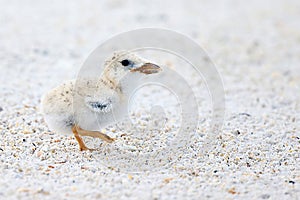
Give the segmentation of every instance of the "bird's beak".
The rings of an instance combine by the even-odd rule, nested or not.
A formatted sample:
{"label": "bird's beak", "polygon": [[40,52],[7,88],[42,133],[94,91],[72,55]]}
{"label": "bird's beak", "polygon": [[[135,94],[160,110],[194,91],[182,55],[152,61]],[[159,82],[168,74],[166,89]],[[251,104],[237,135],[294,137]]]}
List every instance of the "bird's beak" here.
{"label": "bird's beak", "polygon": [[150,74],[157,73],[162,70],[161,69],[158,65],[152,63],[146,63],[141,66],[137,68],[131,70],[131,72],[140,72],[146,74]]}

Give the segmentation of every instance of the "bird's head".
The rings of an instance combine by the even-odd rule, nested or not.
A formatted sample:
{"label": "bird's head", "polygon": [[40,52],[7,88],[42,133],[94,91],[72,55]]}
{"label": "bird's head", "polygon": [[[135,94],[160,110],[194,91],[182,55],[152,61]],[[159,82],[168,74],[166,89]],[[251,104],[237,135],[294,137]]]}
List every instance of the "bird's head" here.
{"label": "bird's head", "polygon": [[157,73],[161,71],[161,68],[157,65],[128,51],[122,51],[120,52],[115,52],[112,57],[105,62],[104,76],[114,81],[119,82],[123,80],[125,81],[129,81],[134,82],[134,80],[136,80],[140,79],[143,75],[147,75]]}

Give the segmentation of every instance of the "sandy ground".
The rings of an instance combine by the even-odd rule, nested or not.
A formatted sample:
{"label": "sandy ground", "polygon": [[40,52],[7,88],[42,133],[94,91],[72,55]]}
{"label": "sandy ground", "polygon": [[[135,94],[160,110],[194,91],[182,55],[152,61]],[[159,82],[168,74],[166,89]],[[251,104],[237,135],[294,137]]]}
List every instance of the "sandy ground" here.
{"label": "sandy ground", "polygon": [[[245,3],[238,1],[175,1],[121,1],[117,0],[97,2],[55,1],[51,2],[29,1],[8,1],[0,0],[0,67],[1,71],[0,88],[0,199],[177,199],[300,199],[300,193],[300,89],[300,1],[252,1]],[[201,150],[201,142],[207,134],[205,120],[194,135],[190,144],[180,153],[172,156],[179,158],[171,165],[157,165],[158,161],[154,160],[146,166],[143,159],[145,151],[137,151],[130,142],[135,136],[125,122],[117,127],[109,127],[104,131],[118,138],[118,143],[106,146],[101,140],[86,138],[87,143],[101,150],[93,152],[80,152],[73,136],[64,136],[51,132],[43,120],[38,108],[42,94],[63,81],[75,77],[82,64],[91,51],[114,34],[124,31],[147,26],[173,29],[188,35],[205,48],[222,76],[226,95],[226,116],[223,129],[216,138],[210,152],[203,154]],[[156,151],[159,147],[159,138],[143,137],[138,139],[139,148]],[[136,129],[141,130],[147,136],[155,135],[155,130],[147,131],[147,120],[137,122]],[[168,122],[169,130],[177,129],[176,118]],[[207,119],[204,105],[202,118]],[[154,166],[155,170],[146,171]],[[142,106],[136,106],[143,112]]]}

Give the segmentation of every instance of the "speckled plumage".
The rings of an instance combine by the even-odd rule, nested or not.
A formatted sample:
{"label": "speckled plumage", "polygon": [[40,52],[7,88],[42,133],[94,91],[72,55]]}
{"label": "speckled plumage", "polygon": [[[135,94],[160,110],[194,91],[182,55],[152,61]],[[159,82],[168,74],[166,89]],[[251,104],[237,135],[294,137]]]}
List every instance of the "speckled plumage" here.
{"label": "speckled plumage", "polygon": [[[46,122],[51,130],[60,133],[66,134],[74,132],[72,129],[75,125],[85,130],[94,131],[99,131],[100,129],[117,120],[125,114],[127,106],[128,96],[130,92],[138,83],[142,75],[154,73],[158,72],[161,69],[156,65],[150,63],[146,60],[141,58],[134,54],[122,51],[114,54],[112,57],[105,62],[105,67],[101,77],[92,79],[80,79],[67,81],[61,85],[53,89],[42,97],[42,110]],[[124,63],[128,66],[122,66]],[[121,62],[125,60],[126,62]]]}

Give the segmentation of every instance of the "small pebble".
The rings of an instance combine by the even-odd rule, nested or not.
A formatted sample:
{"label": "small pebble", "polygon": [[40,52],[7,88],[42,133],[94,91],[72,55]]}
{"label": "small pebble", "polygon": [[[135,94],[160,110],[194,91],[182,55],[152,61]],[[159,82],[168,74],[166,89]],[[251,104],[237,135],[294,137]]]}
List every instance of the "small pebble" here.
{"label": "small pebble", "polygon": [[264,194],[260,197],[263,199],[269,199],[270,197],[270,195],[268,194]]}

